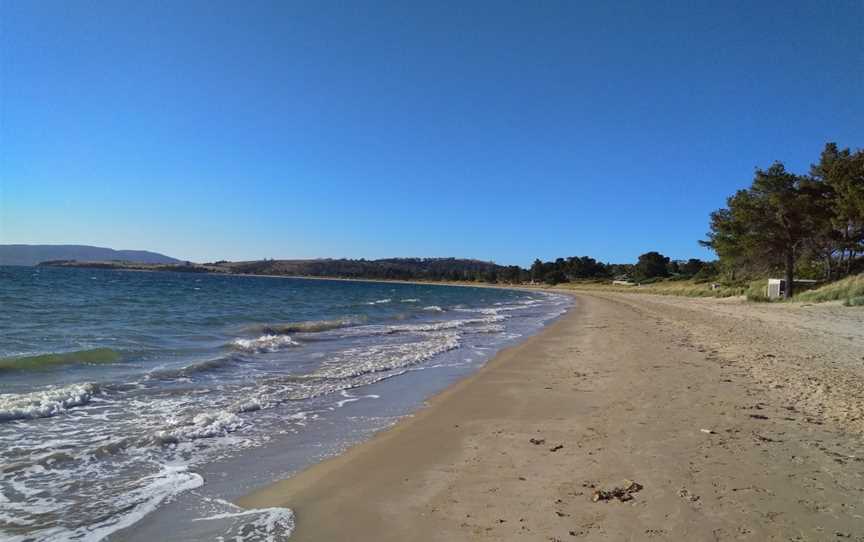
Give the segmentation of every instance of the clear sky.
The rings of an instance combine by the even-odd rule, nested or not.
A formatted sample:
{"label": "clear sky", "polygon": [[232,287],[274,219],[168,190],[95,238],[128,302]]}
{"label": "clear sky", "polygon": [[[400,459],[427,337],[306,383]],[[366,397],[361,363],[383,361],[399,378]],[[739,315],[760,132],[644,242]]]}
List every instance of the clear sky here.
{"label": "clear sky", "polygon": [[728,194],[750,182],[754,168],[778,160],[803,173],[828,140],[851,148],[864,145],[864,1],[696,2],[310,1],[53,1],[1,0],[0,11],[0,243],[74,243],[153,250],[190,260],[314,257],[461,256],[527,265],[534,259],[587,254],[605,261],[625,262],[654,249],[676,258],[712,256],[696,244],[706,231],[709,212],[723,205]]}

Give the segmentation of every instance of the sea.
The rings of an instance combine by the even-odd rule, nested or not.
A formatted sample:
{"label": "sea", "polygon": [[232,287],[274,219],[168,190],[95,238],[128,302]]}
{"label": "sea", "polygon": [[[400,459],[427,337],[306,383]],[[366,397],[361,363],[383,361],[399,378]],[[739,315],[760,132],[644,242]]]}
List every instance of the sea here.
{"label": "sea", "polygon": [[241,509],[231,501],[335,454],[385,428],[422,407],[427,398],[480,367],[499,350],[526,338],[569,309],[570,297],[536,291],[423,284],[69,268],[0,266],[0,540],[18,541],[103,540],[288,540],[297,519],[289,508]]}

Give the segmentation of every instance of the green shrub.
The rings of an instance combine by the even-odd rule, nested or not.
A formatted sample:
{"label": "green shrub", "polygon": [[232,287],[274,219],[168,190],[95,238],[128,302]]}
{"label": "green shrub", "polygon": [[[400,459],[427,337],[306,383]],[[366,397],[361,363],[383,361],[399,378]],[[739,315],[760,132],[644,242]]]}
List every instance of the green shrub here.
{"label": "green shrub", "polygon": [[763,279],[761,280],[757,280],[750,283],[745,292],[746,297],[748,301],[761,302],[765,302],[769,301],[767,294],[767,281]]}
{"label": "green shrub", "polygon": [[864,296],[856,296],[858,297],[848,298],[844,301],[843,305],[849,307],[864,306]]}

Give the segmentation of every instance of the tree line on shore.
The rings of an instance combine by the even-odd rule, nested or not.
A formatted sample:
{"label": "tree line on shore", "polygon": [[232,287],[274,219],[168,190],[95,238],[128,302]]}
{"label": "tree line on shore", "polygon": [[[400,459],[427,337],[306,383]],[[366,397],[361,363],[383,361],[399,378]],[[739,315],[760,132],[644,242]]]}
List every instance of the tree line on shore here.
{"label": "tree line on shore", "polygon": [[587,256],[579,257],[559,258],[553,261],[545,262],[537,259],[524,275],[524,279],[537,283],[554,284],[584,280],[610,280],[615,279],[648,283],[663,278],[693,278],[709,280],[716,275],[716,264],[698,259],[674,260],[656,251],[650,251],[639,256],[635,264],[604,263]]}
{"label": "tree line on shore", "polygon": [[787,170],[783,163],[776,162],[766,169],[757,169],[750,187],[739,190],[727,200],[727,205],[711,214],[708,238],[699,242],[718,254],[718,270],[731,280],[761,276],[781,270],[786,282],[785,297],[791,297],[795,290],[795,278],[814,278],[832,280],[864,270],[864,184],[864,150],[841,149],[834,143],[827,143],[819,158],[806,174],[797,174]]}
{"label": "tree line on shore", "polygon": [[211,272],[226,272],[240,274],[281,275],[346,278],[500,283],[513,284],[536,283],[555,284],[585,279],[594,280],[610,280],[616,278],[649,282],[664,277],[706,277],[714,274],[715,264],[697,259],[675,261],[655,251],[641,255],[636,264],[607,264],[586,256],[562,258],[549,262],[538,260],[528,269],[515,265],[504,266],[479,260],[452,258],[391,258],[374,260],[350,259],[284,260],[271,259],[243,262],[218,261],[198,266]]}
{"label": "tree line on shore", "polygon": [[[839,148],[836,143],[828,143],[807,174],[798,174],[788,171],[783,163],[776,162],[766,169],[757,168],[750,187],[739,190],[727,199],[727,206],[710,214],[708,238],[698,242],[718,254],[715,261],[705,261],[698,259],[672,260],[656,251],[643,253],[634,264],[603,263],[588,256],[561,258],[551,261],[535,260],[529,270],[513,266],[496,270],[494,278],[499,282],[516,283],[528,282],[554,284],[577,281],[617,279],[647,283],[662,279],[670,280],[691,278],[700,281],[721,281],[730,285],[744,285],[750,280],[778,273],[786,279],[785,295],[790,298],[795,292],[795,279],[820,279],[828,281],[864,271],[864,151]],[[493,278],[488,275],[477,280]]]}
{"label": "tree line on shore", "polygon": [[795,291],[795,279],[820,279],[828,281],[864,271],[864,150],[841,149],[834,143],[827,143],[819,158],[806,175],[789,172],[782,162],[776,162],[766,169],[757,168],[750,186],[738,191],[727,199],[727,205],[711,214],[707,238],[698,243],[713,250],[718,258],[714,261],[691,260],[675,262],[655,251],[643,253],[635,264],[605,264],[588,257],[559,258],[550,262],[536,260],[524,277],[535,282],[553,284],[578,280],[621,278],[645,283],[664,278],[691,278],[707,281],[715,280],[741,285],[750,280],[777,273],[784,277],[786,285],[784,296],[791,297]]}

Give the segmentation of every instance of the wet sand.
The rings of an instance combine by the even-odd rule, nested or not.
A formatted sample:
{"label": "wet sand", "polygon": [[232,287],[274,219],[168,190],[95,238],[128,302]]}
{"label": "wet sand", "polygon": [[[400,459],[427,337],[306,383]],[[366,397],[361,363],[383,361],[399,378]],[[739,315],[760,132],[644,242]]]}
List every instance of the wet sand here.
{"label": "wet sand", "polygon": [[[621,294],[578,294],[574,309],[539,334],[500,353],[481,370],[431,399],[426,407],[363,444],[239,500],[246,507],[288,506],[298,515],[293,541],[387,540],[864,540],[864,311],[838,307],[776,306],[753,307],[742,303]],[[606,499],[617,488],[630,490]]]}

